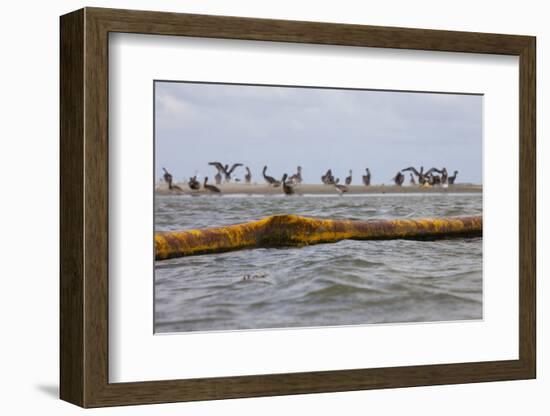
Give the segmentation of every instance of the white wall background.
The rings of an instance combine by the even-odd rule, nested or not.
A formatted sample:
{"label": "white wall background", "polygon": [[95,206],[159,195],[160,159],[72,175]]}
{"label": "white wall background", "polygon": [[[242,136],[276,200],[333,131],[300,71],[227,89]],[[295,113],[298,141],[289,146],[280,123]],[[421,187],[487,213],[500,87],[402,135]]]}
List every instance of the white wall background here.
{"label": "white wall background", "polygon": [[330,1],[283,0],[273,1],[234,0],[223,2],[213,0],[149,1],[144,0],[98,1],[53,0],[48,2],[19,1],[4,4],[0,19],[2,59],[0,63],[0,144],[0,171],[2,194],[0,201],[1,258],[0,315],[2,341],[0,345],[0,408],[3,414],[25,414],[38,411],[45,414],[68,415],[84,411],[58,400],[58,173],[59,149],[58,145],[59,31],[58,16],[84,6],[94,6],[319,21],[537,35],[538,41],[538,203],[538,301],[539,359],[537,380],[330,394],[324,394],[181,404],[173,404],[87,411],[88,414],[173,414],[184,415],[237,414],[241,415],[293,413],[397,414],[404,413],[415,415],[516,414],[544,415],[550,406],[547,397],[550,386],[550,363],[545,354],[549,330],[543,331],[547,313],[544,303],[550,300],[549,286],[544,283],[543,245],[550,235],[548,223],[542,217],[548,192],[542,193],[550,170],[541,165],[550,162],[550,147],[545,142],[544,129],[545,103],[550,97],[546,75],[550,69],[545,65],[550,53],[550,29],[545,2],[532,0],[516,1],[394,1],[368,3],[350,0]]}

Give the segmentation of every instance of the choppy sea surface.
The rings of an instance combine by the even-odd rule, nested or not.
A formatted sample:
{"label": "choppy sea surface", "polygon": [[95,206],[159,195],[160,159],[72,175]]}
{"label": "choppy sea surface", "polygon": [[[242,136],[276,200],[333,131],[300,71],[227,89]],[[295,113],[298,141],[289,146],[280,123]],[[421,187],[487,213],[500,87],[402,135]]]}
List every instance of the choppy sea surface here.
{"label": "choppy sea surface", "polygon": [[[330,326],[387,323],[469,320],[482,319],[482,237],[433,241],[348,241],[297,248],[255,249],[158,261],[155,266],[155,332],[222,331],[252,329]],[[336,219],[379,219],[477,215],[482,213],[482,194],[434,194],[376,195],[370,194],[354,196],[246,196],[242,195],[206,196],[155,196],[155,231],[190,229],[225,225],[254,220],[274,214],[289,214]]]}

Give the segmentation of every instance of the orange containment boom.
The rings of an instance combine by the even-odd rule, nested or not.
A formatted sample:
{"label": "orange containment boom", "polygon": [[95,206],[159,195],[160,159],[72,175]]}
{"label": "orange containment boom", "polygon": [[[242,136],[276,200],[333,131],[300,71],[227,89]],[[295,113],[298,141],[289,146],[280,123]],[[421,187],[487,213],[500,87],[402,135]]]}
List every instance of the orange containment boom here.
{"label": "orange containment boom", "polygon": [[379,220],[360,221],[356,220],[336,220],[309,218],[293,215],[275,215],[256,221],[220,227],[182,231],[160,232],[155,234],[155,259],[160,260],[193,255],[217,253],[243,249],[283,247],[297,247],[325,243],[332,243],[347,239],[364,240],[409,239],[417,240],[474,237],[482,236],[482,216],[474,216],[439,218]]}

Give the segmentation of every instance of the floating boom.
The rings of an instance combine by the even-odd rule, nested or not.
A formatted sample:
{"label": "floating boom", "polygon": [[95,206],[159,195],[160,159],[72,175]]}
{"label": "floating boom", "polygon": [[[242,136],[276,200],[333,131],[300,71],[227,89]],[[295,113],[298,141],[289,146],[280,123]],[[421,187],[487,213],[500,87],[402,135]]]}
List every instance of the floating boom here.
{"label": "floating boom", "polygon": [[371,220],[364,221],[354,220],[335,220],[311,218],[292,215],[277,215],[250,222],[220,227],[181,231],[159,232],[155,234],[155,260],[163,260],[178,257],[218,253],[244,249],[284,247],[299,247],[316,244],[332,243],[347,239],[358,240],[379,240],[400,239],[427,240],[472,237],[482,236],[482,216],[411,219]]}

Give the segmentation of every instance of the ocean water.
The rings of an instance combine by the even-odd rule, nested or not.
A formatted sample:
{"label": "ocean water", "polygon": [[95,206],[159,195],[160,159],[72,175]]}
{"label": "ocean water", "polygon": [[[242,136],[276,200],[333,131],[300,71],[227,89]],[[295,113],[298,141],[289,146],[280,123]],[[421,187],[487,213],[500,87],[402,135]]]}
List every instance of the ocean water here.
{"label": "ocean water", "polygon": [[[252,329],[285,328],[482,319],[482,237],[433,241],[348,241],[297,248],[255,249],[158,261],[155,265],[155,332],[222,331]],[[482,194],[433,194],[371,195],[353,196],[247,196],[241,195],[207,196],[155,196],[155,227],[157,231],[190,229],[225,225],[254,220],[274,214],[291,214],[336,219],[353,219],[408,218],[471,215],[482,215]]]}

